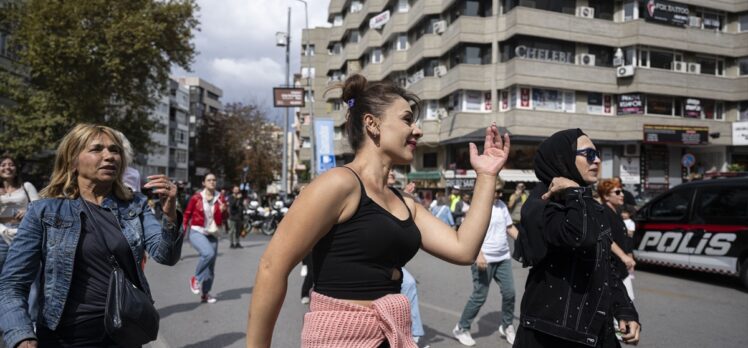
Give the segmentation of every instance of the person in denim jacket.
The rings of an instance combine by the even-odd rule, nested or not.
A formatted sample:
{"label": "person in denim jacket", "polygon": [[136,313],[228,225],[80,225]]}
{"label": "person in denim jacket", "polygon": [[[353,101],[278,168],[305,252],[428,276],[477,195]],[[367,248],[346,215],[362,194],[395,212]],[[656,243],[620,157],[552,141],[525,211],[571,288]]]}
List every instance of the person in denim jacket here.
{"label": "person in denim jacket", "polygon": [[[0,277],[0,324],[6,345],[12,347],[62,346],[67,347],[109,347],[117,345],[106,335],[104,328],[104,310],[111,267],[108,258],[114,256],[129,280],[150,295],[150,291],[142,269],[138,266],[147,250],[153,260],[166,265],[175,265],[181,256],[182,235],[175,205],[176,187],[163,175],[152,175],[145,187],[161,197],[163,203],[163,221],[158,221],[147,206],[145,197],[126,188],[122,181],[122,174],[131,159],[122,151],[122,140],[112,128],[82,123],[73,128],[62,140],[57,150],[51,182],[41,193],[43,199],[31,203],[19,227]],[[42,286],[39,316],[35,329],[26,309],[29,287],[36,276],[41,261]]]}

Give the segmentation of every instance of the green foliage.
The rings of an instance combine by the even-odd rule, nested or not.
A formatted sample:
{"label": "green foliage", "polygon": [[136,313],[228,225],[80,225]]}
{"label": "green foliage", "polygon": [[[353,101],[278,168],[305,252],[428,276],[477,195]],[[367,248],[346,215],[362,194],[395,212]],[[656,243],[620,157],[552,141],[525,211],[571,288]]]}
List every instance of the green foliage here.
{"label": "green foliage", "polygon": [[0,107],[0,123],[4,128],[0,138],[3,149],[24,158],[54,148],[63,135],[76,123],[87,122],[105,124],[120,130],[130,139],[137,152],[145,153],[151,143],[149,134],[156,124],[147,115],[157,102],[156,97],[160,91],[168,91],[168,75],[173,63],[188,70],[196,51],[191,41],[199,21],[194,17],[197,7],[194,0],[103,0],[69,1],[26,0],[4,5],[0,18],[0,25],[11,33],[11,44],[16,47],[17,63],[10,69],[0,69],[0,95],[14,102]]}
{"label": "green foliage", "polygon": [[[244,105],[240,103],[231,103],[226,105],[224,113],[207,115],[198,129],[197,140],[198,155],[197,166],[209,168],[218,174],[223,175],[227,184],[237,184],[245,181],[251,183],[254,188],[262,190],[275,180],[276,173],[281,171],[282,143],[275,135],[276,128],[267,118],[261,108],[255,105]],[[246,165],[251,169],[244,177],[243,169]]]}
{"label": "green foliage", "polygon": [[746,167],[738,163],[728,164],[727,168],[729,172],[742,172],[746,171]]}

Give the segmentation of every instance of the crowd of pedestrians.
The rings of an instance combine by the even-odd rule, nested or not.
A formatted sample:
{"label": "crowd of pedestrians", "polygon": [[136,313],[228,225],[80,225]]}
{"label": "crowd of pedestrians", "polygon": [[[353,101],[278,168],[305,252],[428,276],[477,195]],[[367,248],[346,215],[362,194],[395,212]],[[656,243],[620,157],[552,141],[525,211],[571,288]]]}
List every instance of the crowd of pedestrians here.
{"label": "crowd of pedestrians", "polygon": [[[474,346],[470,327],[488,298],[491,281],[498,283],[502,318],[496,323],[500,336],[516,347],[612,347],[639,342],[640,324],[634,304],[631,207],[619,179],[598,182],[600,158],[592,140],[577,128],[555,133],[541,144],[533,161],[538,183],[529,191],[524,183],[517,183],[506,200],[499,174],[509,157],[510,139],[493,124],[487,127],[482,148],[469,144],[470,163],[477,174],[472,188],[452,186],[449,193],[437,192],[432,202],[422,202],[413,183],[402,187],[395,178],[393,167],[411,163],[421,131],[417,125],[419,99],[391,82],[371,82],[356,74],[345,81],[342,96],[348,106],[346,133],[356,156],[352,162],[329,171],[312,181],[297,197],[259,261],[247,326],[247,347],[269,347],[292,269],[302,261],[301,302],[309,306],[301,334],[301,347],[417,347],[424,332],[418,301],[418,274],[409,273],[404,266],[421,249],[447,262],[470,266],[473,289],[460,300],[466,303],[452,333],[459,344]],[[166,175],[150,175],[141,186],[139,173],[129,167],[133,159],[126,136],[106,126],[82,124],[75,127],[59,142],[50,182],[39,194],[33,185],[21,179],[15,158],[0,156],[0,328],[8,347],[135,347],[154,339],[158,321],[133,335],[127,319],[121,327],[112,326],[113,279],[125,279],[142,297],[127,305],[142,306],[141,316],[151,306],[149,286],[144,273],[146,255],[158,263],[173,265],[179,261],[185,237],[200,256],[194,274],[189,277],[189,288],[204,304],[218,301],[212,294],[220,237],[226,232],[231,249],[239,249],[250,199],[238,185],[222,190],[214,173],[203,175],[202,188],[185,198]],[[515,261],[530,269],[519,311],[519,320],[515,320],[516,292],[512,266]]]}

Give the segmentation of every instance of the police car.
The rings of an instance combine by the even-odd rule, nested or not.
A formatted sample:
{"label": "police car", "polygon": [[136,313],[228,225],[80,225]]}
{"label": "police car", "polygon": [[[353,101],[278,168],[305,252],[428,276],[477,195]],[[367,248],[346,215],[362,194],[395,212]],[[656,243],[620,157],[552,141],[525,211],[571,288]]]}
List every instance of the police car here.
{"label": "police car", "polygon": [[744,286],[748,288],[748,178],[728,178],[707,180],[679,185],[653,199],[640,209],[635,218],[637,229],[634,238],[634,252],[637,262],[661,265],[736,276],[740,277]]}

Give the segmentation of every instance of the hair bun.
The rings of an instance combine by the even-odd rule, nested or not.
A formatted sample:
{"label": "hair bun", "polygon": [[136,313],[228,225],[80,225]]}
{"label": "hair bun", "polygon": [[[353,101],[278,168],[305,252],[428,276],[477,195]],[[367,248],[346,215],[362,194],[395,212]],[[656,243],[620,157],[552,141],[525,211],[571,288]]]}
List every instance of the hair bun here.
{"label": "hair bun", "polygon": [[342,94],[342,98],[344,102],[348,103],[349,100],[354,99],[362,95],[367,86],[367,79],[363,75],[359,74],[354,74],[347,78],[344,83],[343,88]]}

